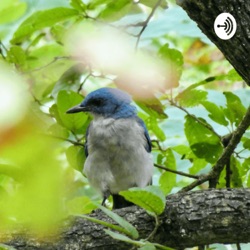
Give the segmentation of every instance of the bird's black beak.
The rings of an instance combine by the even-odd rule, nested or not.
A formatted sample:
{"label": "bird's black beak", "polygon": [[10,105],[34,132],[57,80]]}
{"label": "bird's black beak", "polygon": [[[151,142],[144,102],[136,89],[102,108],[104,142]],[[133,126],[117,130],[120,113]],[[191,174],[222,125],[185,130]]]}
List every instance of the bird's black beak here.
{"label": "bird's black beak", "polygon": [[79,105],[75,106],[66,111],[66,113],[71,114],[71,113],[86,112],[91,110],[87,107],[83,107]]}

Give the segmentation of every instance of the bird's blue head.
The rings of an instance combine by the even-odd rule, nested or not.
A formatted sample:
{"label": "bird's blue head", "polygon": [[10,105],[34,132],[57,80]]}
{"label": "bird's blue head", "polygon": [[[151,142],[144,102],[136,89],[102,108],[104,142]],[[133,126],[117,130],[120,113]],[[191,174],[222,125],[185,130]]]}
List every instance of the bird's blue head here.
{"label": "bird's blue head", "polygon": [[125,92],[118,89],[110,88],[101,88],[88,94],[80,105],[74,107],[68,110],[67,113],[88,112],[92,113],[94,115],[98,115],[106,117],[110,117],[118,119],[119,118],[124,118],[131,117],[136,115],[136,108],[130,104],[132,100],[130,95]]}

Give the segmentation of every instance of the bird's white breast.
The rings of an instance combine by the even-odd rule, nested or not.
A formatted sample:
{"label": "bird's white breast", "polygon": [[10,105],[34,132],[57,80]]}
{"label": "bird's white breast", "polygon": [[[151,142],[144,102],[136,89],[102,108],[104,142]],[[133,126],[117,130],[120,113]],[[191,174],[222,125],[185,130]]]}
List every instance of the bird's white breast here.
{"label": "bird's white breast", "polygon": [[145,150],[145,146],[147,143],[144,133],[144,129],[140,126],[134,118],[128,119],[115,119],[111,118],[95,117],[89,129],[88,142],[88,149],[89,155],[85,163],[84,170],[91,184],[96,188],[102,192],[104,192],[108,189],[112,193],[116,193],[134,186],[144,187],[150,182],[152,176],[153,164],[150,154]]}

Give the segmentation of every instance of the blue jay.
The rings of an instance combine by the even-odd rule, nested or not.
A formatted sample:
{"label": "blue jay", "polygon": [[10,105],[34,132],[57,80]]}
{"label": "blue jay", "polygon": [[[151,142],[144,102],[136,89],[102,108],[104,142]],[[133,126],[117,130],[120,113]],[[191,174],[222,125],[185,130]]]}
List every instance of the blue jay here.
{"label": "blue jay", "polygon": [[153,161],[151,155],[151,143],[149,135],[144,122],[137,116],[137,112],[135,107],[131,105],[131,97],[127,93],[117,89],[111,88],[101,88],[88,94],[82,103],[68,110],[66,113],[89,112],[93,115],[93,120],[90,124],[87,130],[86,135],[85,153],[87,157],[84,166],[84,171],[91,185],[103,195],[103,205],[106,199],[111,195],[113,196],[113,209],[133,205],[118,194],[121,190],[126,190],[132,187],[144,187],[151,184],[153,172]]}

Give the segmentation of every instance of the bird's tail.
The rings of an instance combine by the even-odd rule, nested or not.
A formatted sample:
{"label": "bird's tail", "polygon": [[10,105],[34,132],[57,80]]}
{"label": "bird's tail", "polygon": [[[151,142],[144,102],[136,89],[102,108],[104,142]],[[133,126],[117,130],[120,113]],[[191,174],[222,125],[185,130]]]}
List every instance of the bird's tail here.
{"label": "bird's tail", "polygon": [[117,209],[126,207],[134,205],[133,203],[128,201],[122,196],[118,194],[114,194],[112,195],[113,199],[113,209]]}

